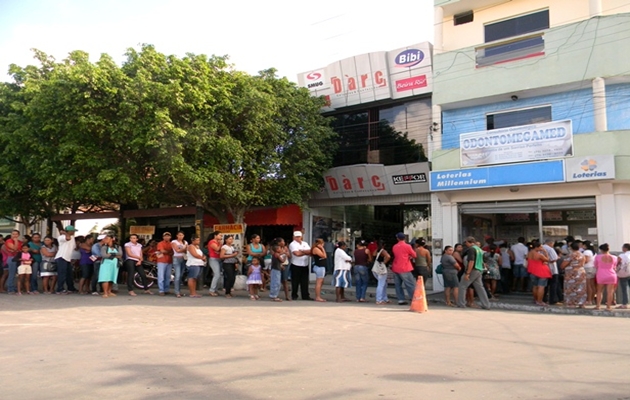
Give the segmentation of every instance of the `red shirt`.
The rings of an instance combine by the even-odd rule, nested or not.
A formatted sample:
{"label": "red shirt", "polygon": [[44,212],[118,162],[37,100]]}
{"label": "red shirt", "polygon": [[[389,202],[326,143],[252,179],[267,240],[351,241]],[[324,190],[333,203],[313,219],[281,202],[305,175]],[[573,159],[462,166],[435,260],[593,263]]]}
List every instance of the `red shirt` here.
{"label": "red shirt", "polygon": [[173,252],[172,247],[170,241],[160,241],[157,246],[157,251],[161,252],[161,256],[157,258],[157,262],[171,264],[173,261],[172,254]]}
{"label": "red shirt", "polygon": [[[16,256],[22,249],[22,242],[18,240],[19,241],[14,241],[14,240],[10,238],[5,241],[5,247],[7,251],[8,254],[12,257]],[[11,245],[15,244],[16,242],[17,244],[15,251],[10,250],[8,245],[11,244]]]}
{"label": "red shirt", "polygon": [[403,241],[399,241],[396,245],[393,246],[392,251],[394,258],[392,265],[392,272],[397,273],[401,273],[410,272],[414,269],[409,258],[414,259],[416,258],[416,253],[411,246]]}
{"label": "red shirt", "polygon": [[221,246],[219,244],[217,240],[213,239],[209,241],[207,246],[209,253],[209,257],[212,258],[216,258],[216,259],[220,258],[220,254],[211,247],[211,244],[216,244],[219,248],[219,250]]}

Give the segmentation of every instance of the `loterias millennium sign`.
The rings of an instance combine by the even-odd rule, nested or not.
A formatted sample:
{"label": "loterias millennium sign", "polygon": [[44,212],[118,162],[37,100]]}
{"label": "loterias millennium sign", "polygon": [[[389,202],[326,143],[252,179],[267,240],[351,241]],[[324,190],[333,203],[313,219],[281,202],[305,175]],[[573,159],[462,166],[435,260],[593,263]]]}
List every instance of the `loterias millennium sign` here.
{"label": "loterias millennium sign", "polygon": [[573,140],[571,119],[538,124],[512,127],[464,134],[460,135],[460,150],[461,166],[466,167],[497,164],[502,164],[570,157],[573,155]]}

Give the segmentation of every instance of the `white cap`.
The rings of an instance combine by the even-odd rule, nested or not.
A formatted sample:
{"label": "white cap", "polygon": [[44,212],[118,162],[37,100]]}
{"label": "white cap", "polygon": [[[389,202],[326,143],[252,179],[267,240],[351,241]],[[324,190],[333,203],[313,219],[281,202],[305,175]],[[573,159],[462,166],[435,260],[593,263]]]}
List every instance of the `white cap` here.
{"label": "white cap", "polygon": [[97,238],[98,241],[102,240],[106,237],[108,236],[105,234],[99,234]]}
{"label": "white cap", "polygon": [[294,231],[293,236],[296,237],[300,237],[302,236],[302,232],[300,231]]}

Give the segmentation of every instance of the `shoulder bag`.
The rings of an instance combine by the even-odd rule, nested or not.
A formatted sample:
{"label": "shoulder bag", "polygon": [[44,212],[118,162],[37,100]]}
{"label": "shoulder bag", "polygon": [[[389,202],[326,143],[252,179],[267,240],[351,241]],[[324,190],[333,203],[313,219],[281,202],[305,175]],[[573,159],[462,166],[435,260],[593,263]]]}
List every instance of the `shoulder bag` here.
{"label": "shoulder bag", "polygon": [[371,270],[371,271],[377,275],[386,275],[388,271],[387,272],[387,267],[384,262],[377,261],[382,251],[381,249],[377,254],[375,258],[375,261]]}

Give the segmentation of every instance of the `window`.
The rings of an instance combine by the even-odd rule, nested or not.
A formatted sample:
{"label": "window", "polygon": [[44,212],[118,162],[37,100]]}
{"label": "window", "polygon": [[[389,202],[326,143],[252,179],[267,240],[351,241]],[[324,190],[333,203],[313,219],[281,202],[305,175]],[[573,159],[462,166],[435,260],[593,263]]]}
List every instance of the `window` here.
{"label": "window", "polygon": [[477,67],[482,67],[499,63],[537,56],[544,54],[544,36],[541,31],[549,28],[549,10],[541,11],[505,20],[484,25],[485,42],[490,44],[479,47],[476,55]]}
{"label": "window", "polygon": [[454,24],[455,26],[472,22],[474,18],[474,15],[473,10],[458,14],[454,16]]}
{"label": "window", "polygon": [[497,129],[515,126],[519,126],[540,123],[548,122],[552,121],[551,106],[539,107],[495,113],[486,115],[487,130]]}

